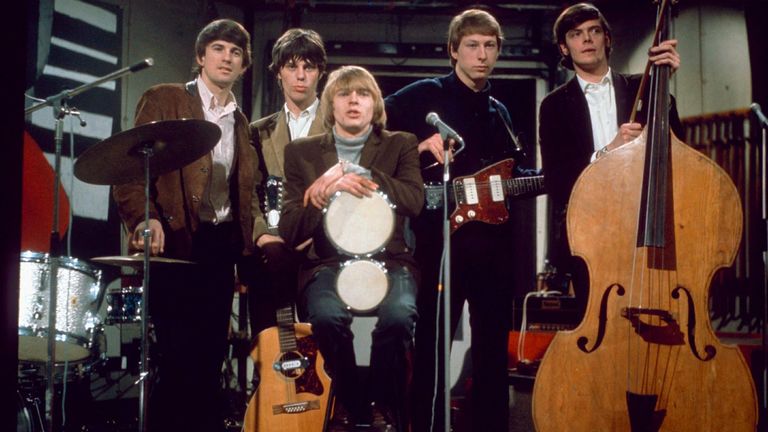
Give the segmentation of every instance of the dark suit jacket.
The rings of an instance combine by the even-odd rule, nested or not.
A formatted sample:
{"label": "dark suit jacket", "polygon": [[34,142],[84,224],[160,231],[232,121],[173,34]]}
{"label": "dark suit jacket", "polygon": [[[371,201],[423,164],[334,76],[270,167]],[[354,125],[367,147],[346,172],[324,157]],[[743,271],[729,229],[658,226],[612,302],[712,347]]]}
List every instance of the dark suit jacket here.
{"label": "dark suit jacket", "polygon": [[[539,138],[546,189],[551,199],[553,224],[550,231],[549,258],[553,265],[569,270],[568,265],[562,262],[570,257],[565,224],[565,213],[572,189],[581,172],[589,165],[594,148],[589,110],[586,99],[575,75],[571,80],[556,89],[545,97],[541,104],[539,114]],[[617,121],[619,125],[627,122],[631,114],[632,106],[641,81],[641,75],[627,75],[612,71],[612,77],[616,100]],[[674,132],[680,137],[683,130],[673,101],[670,110],[670,124]],[[639,111],[637,121],[645,125],[646,115]]]}
{"label": "dark suit jacket", "polygon": [[[286,195],[279,228],[280,234],[290,247],[295,247],[311,237],[313,241],[299,275],[299,287],[303,288],[309,282],[316,271],[323,266],[337,266],[349,257],[339,254],[327,238],[323,226],[323,212],[310,204],[304,208],[303,199],[305,190],[319,177],[339,161],[333,135],[327,133],[292,141],[285,150]],[[406,217],[415,217],[420,212],[424,198],[423,182],[420,171],[416,137],[411,133],[390,131],[372,132],[363,147],[359,165],[371,170],[372,178],[395,206],[396,219],[394,232],[383,253],[377,254],[373,258],[385,263],[389,268],[406,266],[417,276],[414,259],[404,240],[404,222]]]}
{"label": "dark suit jacket", "polygon": [[[250,126],[252,143],[259,157],[259,169],[263,179],[270,175],[285,178],[284,165],[284,154],[285,148],[291,139],[285,111],[282,107],[279,111],[255,121]],[[267,225],[261,213],[255,215],[253,237],[255,239],[268,232]],[[324,133],[321,113],[318,107],[318,112],[309,129],[308,136]]]}
{"label": "dark suit jacket", "polygon": [[[209,152],[196,161],[184,167],[159,176],[154,176],[150,188],[149,216],[162,222],[166,237],[165,256],[177,258],[189,258],[191,253],[192,233],[196,231],[200,223],[199,212],[203,193],[210,180],[213,162]],[[251,238],[253,220],[252,213],[254,186],[260,179],[257,156],[250,143],[247,119],[240,111],[235,111],[235,152],[230,197],[234,220],[240,227],[244,255],[253,251],[253,242]],[[185,84],[160,84],[147,90],[138,103],[135,124],[140,125],[155,121],[190,118],[205,120],[203,109],[195,81]],[[113,196],[117,204],[119,213],[130,235],[138,224],[144,220],[144,207],[145,201],[144,180],[113,187]]]}

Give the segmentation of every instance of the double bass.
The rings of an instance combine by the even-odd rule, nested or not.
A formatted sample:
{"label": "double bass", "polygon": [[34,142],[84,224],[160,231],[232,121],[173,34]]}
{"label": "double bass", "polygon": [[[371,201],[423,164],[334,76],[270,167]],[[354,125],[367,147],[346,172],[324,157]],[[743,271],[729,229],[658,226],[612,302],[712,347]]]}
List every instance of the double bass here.
{"label": "double bass", "polygon": [[[590,275],[589,297],[584,317],[577,329],[556,334],[543,358],[535,380],[532,406],[535,426],[539,432],[558,431],[755,431],[758,413],[755,387],[748,365],[737,347],[720,343],[709,321],[708,290],[715,271],[733,263],[742,234],[742,213],[739,195],[728,175],[710,159],[681,142],[669,129],[669,66],[649,66],[652,70],[647,100],[648,122],[641,136],[588,165],[575,183],[568,205],[567,222],[568,238],[572,253],[584,260]],[[669,24],[669,3],[664,0],[659,8],[654,45],[665,39]]]}

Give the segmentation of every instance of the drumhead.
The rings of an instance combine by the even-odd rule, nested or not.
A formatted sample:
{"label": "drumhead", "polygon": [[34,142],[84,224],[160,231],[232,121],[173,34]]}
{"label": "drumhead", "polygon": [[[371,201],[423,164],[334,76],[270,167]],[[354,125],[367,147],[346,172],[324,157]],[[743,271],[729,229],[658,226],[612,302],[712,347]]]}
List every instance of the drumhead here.
{"label": "drumhead", "polygon": [[394,210],[386,195],[379,191],[373,193],[368,197],[358,198],[349,193],[340,191],[333,195],[328,205],[324,210],[324,227],[326,235],[332,244],[341,252],[353,256],[370,256],[383,250],[393,234],[395,221]]}
{"label": "drumhead", "polygon": [[384,264],[371,260],[352,260],[343,263],[337,277],[337,292],[341,300],[352,310],[360,312],[368,312],[377,308],[388,292],[389,284]]}

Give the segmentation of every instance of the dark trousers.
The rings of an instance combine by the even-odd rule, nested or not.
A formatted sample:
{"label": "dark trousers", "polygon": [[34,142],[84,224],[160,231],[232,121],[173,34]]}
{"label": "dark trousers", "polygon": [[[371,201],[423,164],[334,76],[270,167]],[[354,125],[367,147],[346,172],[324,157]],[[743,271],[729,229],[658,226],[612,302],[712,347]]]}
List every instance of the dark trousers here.
{"label": "dark trousers", "polygon": [[354,316],[337,295],[335,283],[337,268],[324,268],[318,272],[303,292],[303,299],[314,334],[333,380],[335,395],[354,415],[363,416],[370,400],[393,408],[404,392],[407,366],[406,352],[412,346],[414,326],[418,318],[416,307],[416,280],[405,267],[388,271],[389,291],[376,311],[377,321],[372,334],[370,366],[370,380],[366,383],[359,381],[353,343],[353,335],[350,328]]}
{"label": "dark trousers", "polygon": [[281,243],[276,242],[267,244],[257,250],[248,266],[242,281],[248,286],[248,308],[250,321],[251,333],[255,340],[259,332],[265,329],[276,326],[276,310],[296,303],[297,275],[301,254]]}
{"label": "dark trousers", "polygon": [[[471,345],[470,349],[472,374],[470,404],[473,431],[507,431],[509,420],[509,389],[507,375],[508,337],[511,322],[513,291],[511,285],[512,271],[510,250],[513,246],[503,230],[478,224],[469,224],[452,235],[450,301],[451,335],[455,334],[464,302],[468,302],[471,333]],[[443,313],[439,317],[439,322],[435,325],[438,299],[437,287],[439,274],[442,239],[436,236],[429,241],[423,241],[428,236],[417,232],[416,258],[422,271],[422,281],[417,302],[420,319],[415,336],[414,393],[412,407],[414,432],[430,431],[430,424],[433,420],[433,431],[443,431],[444,405],[443,400],[444,378]],[[434,406],[433,401],[436,369],[438,384]],[[439,356],[435,356],[435,344],[439,344]],[[434,407],[434,418],[430,418]]]}
{"label": "dark trousers", "polygon": [[225,407],[222,393],[221,372],[228,345],[228,333],[234,289],[234,267],[239,247],[235,240],[237,228],[230,222],[215,226],[203,223],[193,237],[193,259],[197,265],[175,264],[155,265],[150,270],[149,306],[156,339],[150,364],[157,368],[150,394],[148,420],[151,431],[191,430],[223,431]]}

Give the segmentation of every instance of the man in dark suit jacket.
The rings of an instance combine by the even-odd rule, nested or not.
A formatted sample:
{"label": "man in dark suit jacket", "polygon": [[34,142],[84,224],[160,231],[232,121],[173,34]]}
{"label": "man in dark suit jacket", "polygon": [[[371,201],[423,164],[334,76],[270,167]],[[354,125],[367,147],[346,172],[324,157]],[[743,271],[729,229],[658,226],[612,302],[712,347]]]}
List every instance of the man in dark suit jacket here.
{"label": "man in dark suit jacket", "polygon": [[[571,276],[578,304],[582,311],[587,304],[588,275],[583,262],[570,255],[565,224],[567,204],[574,184],[584,168],[594,160],[639,136],[642,131],[645,115],[642,111],[634,122],[629,122],[633,104],[642,76],[624,74],[611,70],[609,61],[612,39],[610,27],[601,12],[591,4],[579,3],[564,10],[555,22],[554,33],[562,58],[561,65],[576,72],[573,78],[547,95],[541,103],[539,115],[539,137],[546,188],[550,198],[552,220],[549,245],[549,261],[556,269],[564,285]],[[675,48],[678,41],[668,39],[650,50],[650,60],[658,65],[670,65],[674,71],[680,66],[680,60]],[[669,117],[672,128],[678,135],[683,131],[673,103]]]}
{"label": "man in dark suit jacket", "polygon": [[[326,134],[291,141],[285,149],[286,199],[278,230],[290,248],[313,239],[299,274],[299,301],[307,312],[307,317],[331,375],[339,408],[335,409],[332,428],[344,428],[366,420],[371,414],[369,400],[373,399],[375,409],[381,416],[373,415],[389,424],[395,422],[396,405],[402,401],[406,376],[406,354],[411,345],[417,314],[416,309],[417,271],[415,262],[404,238],[405,217],[415,217],[420,212],[424,198],[423,182],[420,172],[416,137],[410,133],[384,131],[386,116],[381,92],[372,75],[364,69],[356,66],[345,66],[330,74],[321,102]],[[388,292],[374,312],[378,319],[372,334],[369,386],[359,382],[350,327],[353,315],[338,293],[336,280],[341,264],[353,258],[341,253],[334,239],[324,228],[324,210],[332,203],[337,192],[348,193],[358,197],[384,193],[395,207],[392,235],[381,250],[369,257],[384,264],[389,287]],[[354,220],[367,215],[354,212],[349,223],[370,223],[372,230],[376,220]],[[353,289],[365,290],[370,288],[371,280],[362,278]]]}
{"label": "man in dark suit jacket", "polygon": [[195,47],[197,79],[186,84],[160,84],[145,92],[138,104],[135,124],[140,125],[155,121],[189,118],[215,122],[222,131],[221,139],[208,154],[180,169],[154,177],[150,186],[150,245],[146,247],[142,234],[148,224],[144,219],[145,197],[143,180],[113,187],[113,196],[124,224],[131,236],[130,250],[148,250],[153,255],[195,261],[194,265],[179,264],[152,268],[149,301],[157,348],[153,353],[151,366],[159,368],[149,378],[158,382],[152,387],[148,412],[149,430],[224,430],[224,405],[220,395],[221,370],[227,347],[228,329],[234,290],[234,266],[239,257],[252,253],[252,203],[254,187],[259,179],[257,155],[250,144],[247,118],[239,111],[231,89],[250,64],[250,35],[240,24],[230,20],[218,20],[210,23],[199,33]]}
{"label": "man in dark suit jacket", "polygon": [[[288,30],[276,41],[272,51],[272,61],[269,68],[275,75],[285,101],[280,110],[250,124],[252,141],[261,162],[259,169],[264,180],[261,188],[262,202],[280,195],[279,185],[284,178],[284,149],[291,140],[323,133],[322,117],[319,113],[318,85],[326,70],[327,58],[323,42],[319,34],[313,30],[294,28]],[[253,239],[257,248],[256,259],[245,281],[249,288],[248,302],[252,335],[256,336],[262,330],[276,325],[276,311],[280,308],[294,305],[296,295],[296,275],[301,252],[287,247],[277,233],[280,208],[266,208],[264,217],[258,210],[255,214]],[[299,249],[303,250],[307,245],[300,245]],[[270,184],[265,184],[269,178]]]}

